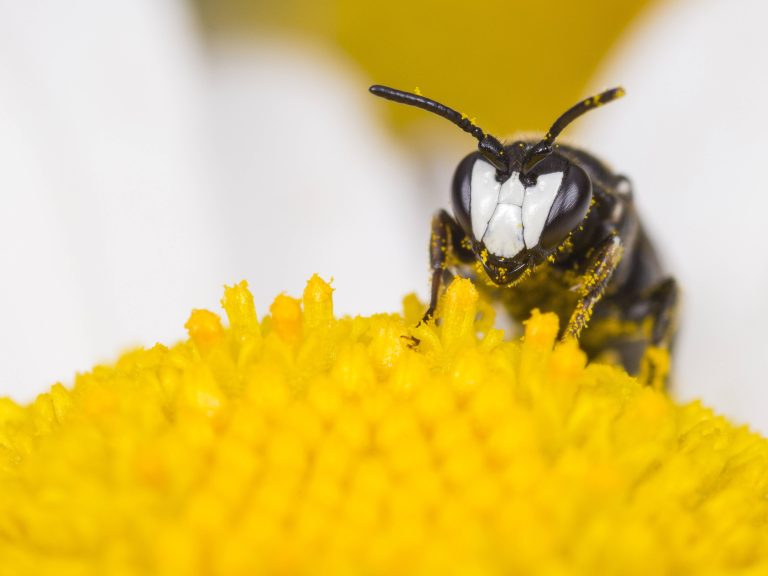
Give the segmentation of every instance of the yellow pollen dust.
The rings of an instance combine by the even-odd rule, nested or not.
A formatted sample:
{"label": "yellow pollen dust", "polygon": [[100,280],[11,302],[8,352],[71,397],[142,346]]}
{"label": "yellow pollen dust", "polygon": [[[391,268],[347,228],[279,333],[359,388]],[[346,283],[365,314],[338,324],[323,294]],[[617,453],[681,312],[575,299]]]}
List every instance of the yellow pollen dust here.
{"label": "yellow pollen dust", "polygon": [[677,574],[767,574],[768,565],[768,441],[744,428],[735,426],[698,403],[679,404],[657,387],[644,387],[617,367],[589,363],[575,340],[558,343],[558,317],[533,311],[521,339],[508,340],[493,325],[493,311],[468,280],[455,280],[441,298],[436,320],[416,326],[423,310],[414,297],[405,298],[405,316],[335,317],[332,287],[314,275],[300,299],[281,294],[261,319],[245,282],[225,289],[225,321],[210,311],[195,310],[186,325],[190,338],[170,347],[159,345],[126,353],[115,363],[78,376],[71,389],[57,384],[26,407],[0,398],[0,574],[340,575]]}

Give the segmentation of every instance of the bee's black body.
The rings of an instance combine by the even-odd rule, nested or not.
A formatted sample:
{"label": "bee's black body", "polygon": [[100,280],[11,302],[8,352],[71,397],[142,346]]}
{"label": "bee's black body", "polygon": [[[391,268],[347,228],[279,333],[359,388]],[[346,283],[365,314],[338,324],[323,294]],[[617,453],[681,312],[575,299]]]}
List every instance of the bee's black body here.
{"label": "bee's black body", "polygon": [[614,271],[603,300],[612,296],[621,300],[631,300],[663,279],[662,269],[655,251],[642,226],[634,202],[630,182],[626,177],[614,173],[600,161],[589,153],[559,144],[555,151],[584,169],[591,179],[593,194],[593,204],[579,228],[573,231],[571,238],[573,248],[565,253],[556,253],[552,267],[566,272],[583,262],[587,253],[611,235],[616,234],[621,238],[623,249],[622,259]]}
{"label": "bee's black body", "polygon": [[648,382],[663,379],[664,367],[653,365],[657,356],[646,351],[669,349],[673,335],[677,289],[674,280],[664,275],[654,248],[643,229],[634,204],[630,182],[585,151],[553,142],[564,126],[586,111],[623,95],[622,89],[613,89],[581,102],[559,117],[543,140],[522,140],[503,145],[454,110],[420,96],[377,86],[370,89],[376,95],[429,110],[452,121],[479,140],[479,150],[466,156],[457,167],[452,186],[453,216],[441,209],[433,220],[430,250],[432,277],[431,304],[423,319],[429,319],[435,310],[445,276],[459,270],[485,280],[490,285],[509,289],[494,291],[517,321],[525,320],[533,308],[555,312],[561,317],[563,337],[579,338],[581,346],[592,356],[614,352],[632,373],[643,367]]}

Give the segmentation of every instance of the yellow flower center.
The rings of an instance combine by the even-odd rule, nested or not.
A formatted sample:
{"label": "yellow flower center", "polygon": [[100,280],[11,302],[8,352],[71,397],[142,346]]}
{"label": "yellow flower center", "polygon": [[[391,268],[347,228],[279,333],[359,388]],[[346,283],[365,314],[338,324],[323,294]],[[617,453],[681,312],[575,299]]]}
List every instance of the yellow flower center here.
{"label": "yellow flower center", "polygon": [[[280,295],[260,323],[245,282],[226,290],[223,302],[228,328],[211,311],[193,311],[187,326],[191,339],[169,348],[160,345],[127,353],[114,364],[79,376],[71,391],[58,384],[28,407],[0,399],[0,574],[639,574],[768,573],[768,442],[695,403],[680,406],[659,390],[644,387],[616,367],[589,364],[575,342],[556,344],[557,317],[533,312],[521,340],[507,341],[493,327],[492,311],[467,280],[454,281],[442,299],[439,325],[415,326],[419,311],[410,298],[405,315],[334,318],[331,287],[313,276],[300,300]],[[409,346],[408,334],[421,340],[417,350]]]}

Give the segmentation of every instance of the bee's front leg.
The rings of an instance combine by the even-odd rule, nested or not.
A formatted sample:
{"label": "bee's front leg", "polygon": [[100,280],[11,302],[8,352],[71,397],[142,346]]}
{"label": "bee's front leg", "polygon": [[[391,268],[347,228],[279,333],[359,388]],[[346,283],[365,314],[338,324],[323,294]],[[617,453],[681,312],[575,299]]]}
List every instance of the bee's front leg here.
{"label": "bee's front leg", "polygon": [[430,241],[431,298],[429,306],[420,323],[428,321],[434,314],[437,306],[443,281],[444,274],[453,257],[462,262],[472,262],[474,258],[473,254],[466,244],[466,235],[459,225],[446,210],[440,210],[433,216]]}
{"label": "bee's front leg", "polygon": [[593,251],[589,258],[586,270],[581,276],[581,283],[579,287],[580,297],[563,334],[563,339],[578,338],[590,319],[595,305],[602,297],[613,273],[620,263],[623,252],[623,246],[621,240],[617,234],[613,234],[601,242]]}

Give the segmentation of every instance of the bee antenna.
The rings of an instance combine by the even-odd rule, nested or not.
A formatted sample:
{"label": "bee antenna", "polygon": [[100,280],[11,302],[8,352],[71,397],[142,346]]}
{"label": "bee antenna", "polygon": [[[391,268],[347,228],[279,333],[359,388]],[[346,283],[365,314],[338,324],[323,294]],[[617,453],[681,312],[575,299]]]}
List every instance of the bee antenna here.
{"label": "bee antenna", "polygon": [[529,149],[522,161],[522,174],[525,175],[536,166],[539,162],[552,153],[555,139],[573,121],[587,112],[624,96],[626,91],[621,87],[615,87],[581,101],[562,114],[552,125],[543,139]]}
{"label": "bee antenna", "polygon": [[492,135],[486,133],[466,116],[438,102],[420,95],[403,91],[380,85],[373,85],[368,89],[372,94],[392,101],[416,107],[436,114],[448,120],[478,140],[478,147],[481,154],[497,169],[498,173],[505,175],[509,173],[509,163],[506,151],[500,141]]}

